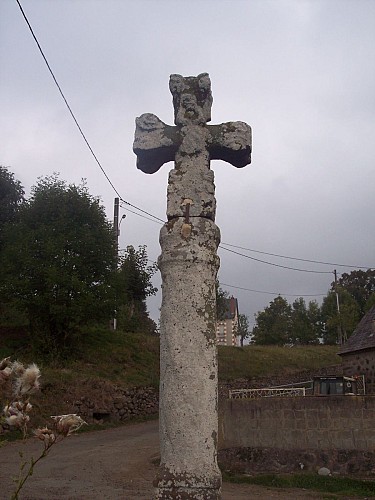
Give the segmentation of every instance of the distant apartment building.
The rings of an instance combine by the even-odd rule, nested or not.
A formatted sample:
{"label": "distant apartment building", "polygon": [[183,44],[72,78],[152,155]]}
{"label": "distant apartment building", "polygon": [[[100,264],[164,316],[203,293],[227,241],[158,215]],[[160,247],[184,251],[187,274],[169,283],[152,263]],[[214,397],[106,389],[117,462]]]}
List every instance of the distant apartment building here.
{"label": "distant apartment building", "polygon": [[239,346],[239,340],[236,334],[237,329],[238,325],[238,302],[236,298],[232,297],[226,299],[226,310],[224,314],[223,319],[217,321],[216,333],[217,343],[218,345],[231,346]]}

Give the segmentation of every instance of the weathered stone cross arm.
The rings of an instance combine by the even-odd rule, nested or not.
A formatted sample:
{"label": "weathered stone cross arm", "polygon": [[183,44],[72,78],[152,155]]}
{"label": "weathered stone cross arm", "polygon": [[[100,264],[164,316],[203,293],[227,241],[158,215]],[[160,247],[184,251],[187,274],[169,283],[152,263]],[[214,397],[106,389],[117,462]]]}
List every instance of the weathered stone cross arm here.
{"label": "weathered stone cross arm", "polygon": [[207,127],[210,133],[210,141],[208,145],[208,150],[210,154],[210,160],[222,160],[227,162],[238,168],[242,168],[251,163],[251,147],[252,137],[251,128],[248,124],[238,121],[236,122],[229,122],[218,125],[208,125]]}
{"label": "weathered stone cross arm", "polygon": [[[159,170],[163,164],[176,159],[177,152],[188,154],[195,153],[195,154],[206,153],[208,169],[210,160],[220,159],[230,163],[236,167],[240,168],[245,166],[251,162],[251,127],[243,122],[229,122],[218,125],[206,125],[205,121],[210,121],[210,113],[204,118],[202,112],[197,120],[189,119],[192,107],[196,107],[200,111],[197,103],[185,102],[181,99],[178,112],[175,111],[175,118],[176,126],[170,126],[162,122],[156,115],[148,113],[142,115],[136,119],[136,128],[133,149],[137,157],[137,168],[146,173],[153,173]],[[190,100],[195,98],[190,94],[185,94]],[[189,151],[185,148],[190,142]]]}
{"label": "weathered stone cross arm", "polygon": [[174,126],[169,126],[162,122],[156,115],[149,113],[145,113],[136,119],[136,126],[135,137],[133,146],[133,150],[137,157],[137,168],[146,173],[152,174],[159,170],[162,165],[170,161],[174,161],[176,153],[178,149],[180,141],[178,135],[178,129]]}

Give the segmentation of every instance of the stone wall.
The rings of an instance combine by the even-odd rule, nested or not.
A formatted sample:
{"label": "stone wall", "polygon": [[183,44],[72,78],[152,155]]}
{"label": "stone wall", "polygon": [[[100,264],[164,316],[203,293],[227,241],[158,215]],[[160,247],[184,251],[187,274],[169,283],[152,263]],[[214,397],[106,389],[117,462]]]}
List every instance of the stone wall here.
{"label": "stone wall", "polygon": [[375,350],[369,351],[364,350],[341,355],[342,358],[343,372],[345,376],[364,375],[365,377],[366,390],[366,394],[375,394]]}
{"label": "stone wall", "polygon": [[218,456],[219,464],[223,470],[246,474],[273,473],[294,473],[303,471],[316,472],[322,467],[328,468],[332,475],[356,475],[373,477],[375,474],[375,454],[373,451],[351,450],[318,450],[314,449],[298,450],[287,450],[272,448],[232,448],[219,450]]}
{"label": "stone wall", "polygon": [[358,472],[368,474],[375,474],[375,396],[307,396],[291,398],[263,398],[251,400],[220,400],[219,434],[220,462],[226,468],[250,472],[289,472],[300,469],[313,470],[320,467],[327,466],[333,471],[340,473],[351,473]]}
{"label": "stone wall", "polygon": [[158,390],[152,387],[147,387],[143,388],[136,388],[120,390],[119,389],[104,401],[99,401],[96,399],[83,396],[74,402],[74,411],[82,417],[88,422],[123,421],[138,417],[144,417],[148,415],[156,415],[158,412]]}
{"label": "stone wall", "polygon": [[238,447],[268,447],[288,449],[338,449],[371,450],[375,449],[375,396],[307,396],[291,398],[263,398],[251,400],[229,400],[221,401],[220,412],[219,446],[223,448]]}

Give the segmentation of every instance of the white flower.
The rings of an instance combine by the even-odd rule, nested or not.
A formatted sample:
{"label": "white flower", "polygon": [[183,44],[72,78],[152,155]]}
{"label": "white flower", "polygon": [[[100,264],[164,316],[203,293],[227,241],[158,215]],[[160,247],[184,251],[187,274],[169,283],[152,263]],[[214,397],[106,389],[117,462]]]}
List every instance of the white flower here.
{"label": "white flower", "polygon": [[10,358],[11,357],[7,357],[0,361],[0,371],[3,370],[11,365]]}
{"label": "white flower", "polygon": [[9,378],[12,372],[10,357],[7,357],[0,361],[0,382],[5,381]]}
{"label": "white flower", "polygon": [[[19,374],[16,380],[15,385],[14,391],[16,395],[23,395],[34,392],[39,389],[40,385],[39,381],[40,375],[40,371],[36,364],[31,364],[25,369],[19,370]],[[19,369],[18,365],[16,369]]]}
{"label": "white flower", "polygon": [[25,370],[25,368],[23,364],[17,361],[15,361],[9,366],[11,366],[13,374],[17,377],[23,374]]}
{"label": "white flower", "polygon": [[9,366],[7,367],[6,367],[1,370],[0,371],[0,381],[4,381],[8,379],[12,372],[12,370]]}
{"label": "white flower", "polygon": [[5,421],[9,426],[14,427],[22,428],[31,418],[23,412],[24,403],[19,402],[14,402],[10,405],[5,405],[3,412],[5,419]]}
{"label": "white flower", "polygon": [[87,423],[80,417],[76,414],[68,414],[66,415],[54,416],[50,417],[55,421],[56,428],[58,433],[63,435],[68,436],[79,429],[83,425]]}
{"label": "white flower", "polygon": [[46,446],[49,446],[53,444],[56,440],[56,436],[54,432],[46,427],[45,427],[41,429],[36,429],[34,432],[35,437],[36,437],[44,442]]}

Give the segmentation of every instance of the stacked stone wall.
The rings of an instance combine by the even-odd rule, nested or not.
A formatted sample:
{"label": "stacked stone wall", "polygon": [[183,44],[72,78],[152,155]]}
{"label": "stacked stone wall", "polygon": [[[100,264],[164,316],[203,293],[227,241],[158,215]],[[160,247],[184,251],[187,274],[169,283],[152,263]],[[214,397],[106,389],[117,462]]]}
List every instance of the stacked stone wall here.
{"label": "stacked stone wall", "polygon": [[328,465],[331,470],[341,473],[351,473],[358,472],[371,474],[375,472],[375,396],[305,396],[307,397],[283,398],[277,397],[248,400],[221,400],[219,422],[219,443],[221,462],[228,468],[237,462],[236,469],[251,471],[290,471],[304,468],[308,470]]}
{"label": "stacked stone wall", "polygon": [[248,448],[234,448],[219,450],[218,456],[220,467],[224,470],[247,474],[272,473],[294,473],[303,471],[312,472],[316,472],[322,467],[328,468],[332,475],[356,475],[373,477],[375,474],[375,454],[373,451],[351,450],[334,450],[330,449],[318,450],[314,449],[298,450],[288,450],[273,448]]}
{"label": "stacked stone wall", "polygon": [[375,394],[375,351],[373,350],[371,351],[359,351],[347,354],[341,355],[342,357],[343,372],[345,376],[364,375],[365,377],[366,390],[366,394]]}
{"label": "stacked stone wall", "polygon": [[74,402],[74,411],[84,418],[87,422],[124,421],[138,417],[144,417],[150,415],[157,415],[158,411],[158,391],[152,387],[147,387],[143,388],[137,388],[118,390],[106,398],[105,402],[92,399],[84,395],[78,400]]}

